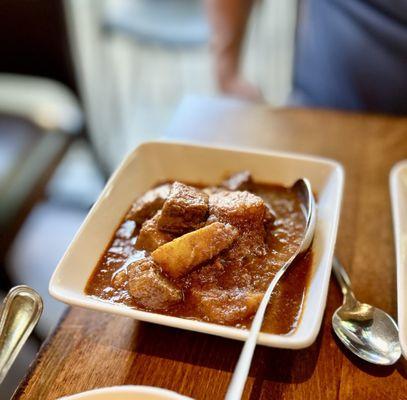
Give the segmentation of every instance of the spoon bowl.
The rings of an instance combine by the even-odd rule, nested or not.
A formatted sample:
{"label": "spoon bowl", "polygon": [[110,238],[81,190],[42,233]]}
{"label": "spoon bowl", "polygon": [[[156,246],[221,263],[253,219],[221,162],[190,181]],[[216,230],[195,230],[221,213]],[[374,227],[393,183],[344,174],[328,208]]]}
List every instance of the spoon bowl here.
{"label": "spoon bowl", "polygon": [[43,307],[43,301],[39,294],[33,289],[25,285],[22,285],[12,288],[0,306],[0,384],[1,384],[19,352],[37,323],[42,313]]}
{"label": "spoon bowl", "polygon": [[333,266],[344,296],[344,304],[336,310],[332,318],[332,323],[334,331],[344,345],[357,356],[368,362],[380,365],[391,365],[397,362],[401,355],[401,348],[399,340],[398,329],[397,324],[390,315],[380,309],[364,303],[358,302],[350,288],[350,281],[343,267],[336,258],[334,261]]}

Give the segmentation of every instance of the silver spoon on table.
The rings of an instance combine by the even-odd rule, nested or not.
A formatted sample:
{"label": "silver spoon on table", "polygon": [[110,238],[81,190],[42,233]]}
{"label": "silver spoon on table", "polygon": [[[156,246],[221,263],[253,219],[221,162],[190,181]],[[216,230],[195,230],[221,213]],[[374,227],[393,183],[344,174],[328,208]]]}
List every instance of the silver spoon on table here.
{"label": "silver spoon on table", "polygon": [[334,331],[338,337],[347,348],[360,358],[372,363],[382,365],[391,365],[397,362],[401,355],[401,349],[397,325],[390,315],[379,309],[368,304],[358,302],[351,289],[350,280],[344,268],[336,257],[333,261],[333,270],[342,291],[344,298],[343,305],[336,310],[332,318],[332,322]]}
{"label": "silver spoon on table", "polygon": [[43,307],[43,302],[39,294],[33,289],[27,286],[21,285],[11,289],[0,306],[0,384],[4,379],[12,364],[37,323],[41,315]]}
{"label": "silver spoon on table", "polygon": [[309,248],[312,242],[314,236],[316,221],[316,206],[310,183],[307,179],[303,178],[295,182],[291,189],[296,190],[302,201],[306,223],[303,238],[298,248],[291,258],[283,265],[281,269],[277,272],[266,291],[255,315],[247,338],[244,345],[234,372],[232,379],[225,397],[226,400],[237,400],[241,398],[250,367],[253,355],[257,342],[257,338],[260,331],[266,310],[272,293],[276,285],[285,272],[297,257],[305,253]]}

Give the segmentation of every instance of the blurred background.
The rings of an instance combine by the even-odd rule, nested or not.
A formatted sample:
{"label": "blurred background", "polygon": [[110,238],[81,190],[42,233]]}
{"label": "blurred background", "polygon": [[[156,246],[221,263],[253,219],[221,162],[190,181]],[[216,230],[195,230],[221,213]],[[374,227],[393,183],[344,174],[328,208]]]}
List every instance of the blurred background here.
{"label": "blurred background", "polygon": [[[0,299],[14,285],[27,284],[39,291],[45,302],[44,313],[37,328],[2,385],[0,399],[9,399],[16,386],[25,373],[44,339],[56,324],[64,311],[64,305],[50,298],[47,289],[49,279],[58,261],[112,172],[124,155],[142,141],[159,138],[165,133],[179,104],[192,96],[218,96],[213,78],[209,47],[208,23],[200,0],[2,0],[0,7]],[[261,88],[267,101],[276,106],[283,105],[290,90],[297,2],[293,0],[278,1],[264,0],[256,6],[249,25],[248,50],[244,54],[244,74]],[[256,62],[261,54],[262,63]]]}

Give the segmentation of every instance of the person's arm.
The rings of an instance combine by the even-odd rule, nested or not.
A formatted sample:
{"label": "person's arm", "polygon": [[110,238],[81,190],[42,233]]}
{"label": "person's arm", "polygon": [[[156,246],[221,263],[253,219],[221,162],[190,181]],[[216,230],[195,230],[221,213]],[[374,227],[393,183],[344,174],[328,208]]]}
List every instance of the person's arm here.
{"label": "person's arm", "polygon": [[240,62],[242,46],[247,24],[253,4],[255,0],[205,0],[209,20],[212,30],[212,47],[215,59],[215,74],[218,86],[221,91],[228,94],[252,100],[257,100],[261,99],[261,95],[258,89],[249,83],[241,76],[240,69]]}

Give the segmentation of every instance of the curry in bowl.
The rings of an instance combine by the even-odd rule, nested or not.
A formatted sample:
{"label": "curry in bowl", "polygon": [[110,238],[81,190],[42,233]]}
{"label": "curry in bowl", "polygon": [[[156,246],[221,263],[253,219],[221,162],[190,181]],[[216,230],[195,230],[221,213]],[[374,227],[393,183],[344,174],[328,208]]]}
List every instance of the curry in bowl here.
{"label": "curry in bowl", "polygon": [[[249,172],[245,171],[233,175],[218,186],[206,186],[176,182],[169,182],[156,186],[134,201],[117,230],[84,289],[87,294],[109,302],[120,303],[141,310],[243,328],[248,328],[263,295],[274,275],[295,251],[301,242],[305,221],[300,200],[292,189],[277,185],[262,184],[254,182]],[[269,304],[262,330],[269,333],[288,334],[296,328],[300,317],[312,264],[312,251],[310,250],[295,263],[279,283]]]}

